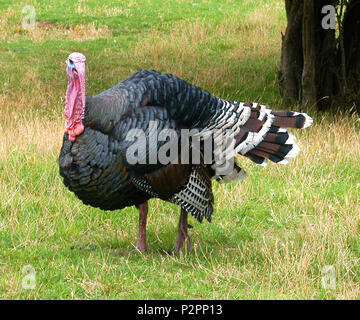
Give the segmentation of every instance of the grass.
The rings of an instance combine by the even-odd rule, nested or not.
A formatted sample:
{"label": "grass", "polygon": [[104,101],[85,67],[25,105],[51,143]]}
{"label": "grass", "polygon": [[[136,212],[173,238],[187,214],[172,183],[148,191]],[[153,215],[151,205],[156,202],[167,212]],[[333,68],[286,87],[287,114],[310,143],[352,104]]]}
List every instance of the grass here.
{"label": "grass", "polygon": [[[215,95],[239,101],[258,101],[279,109],[297,109],[297,106],[285,106],[279,96],[276,77],[280,58],[281,34],[287,25],[282,1],[190,1],[79,1],[75,7],[73,1],[1,1],[0,46],[0,297],[4,299],[292,299],[359,299],[360,223],[360,125],[357,116],[320,114],[308,109],[316,123],[309,129],[295,133],[302,151],[296,160],[285,166],[270,165],[266,168],[258,167],[245,159],[238,159],[251,177],[238,184],[214,185],[216,201],[213,222],[199,224],[191,218],[194,251],[176,256],[169,254],[174,247],[179,208],[152,199],[148,227],[148,240],[151,250],[144,254],[129,254],[136,244],[138,216],[135,207],[113,212],[102,211],[84,205],[65,188],[58,173],[57,157],[62,143],[64,96],[67,82],[64,62],[71,51],[82,51],[87,57],[87,94],[93,95],[117,83],[136,70],[150,68],[175,74],[210,91]],[[37,24],[35,30],[22,30],[22,7],[29,4],[35,6]],[[336,273],[336,287],[328,290],[322,287],[323,267],[333,265]],[[26,275],[21,271],[25,265],[31,265],[36,271],[36,289],[24,289],[21,284]]]}

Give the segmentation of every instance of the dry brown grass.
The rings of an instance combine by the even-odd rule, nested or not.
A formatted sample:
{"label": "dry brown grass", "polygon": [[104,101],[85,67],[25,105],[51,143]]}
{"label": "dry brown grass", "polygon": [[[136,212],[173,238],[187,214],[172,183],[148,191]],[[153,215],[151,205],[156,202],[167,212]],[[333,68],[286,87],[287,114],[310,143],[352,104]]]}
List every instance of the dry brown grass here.
{"label": "dry brown grass", "polygon": [[[0,32],[1,36],[9,40],[30,40],[41,43],[47,40],[62,39],[67,40],[65,39],[80,41],[102,38],[112,37],[112,31],[106,25],[98,26],[94,22],[86,24],[78,24],[74,26],[69,26],[69,27],[59,24],[40,21],[35,17],[35,24],[33,28],[24,29],[22,25],[22,21],[27,14],[22,13],[22,8],[32,4],[26,1],[20,1],[15,5],[10,7],[5,11],[2,14],[0,21]],[[81,2],[79,2],[79,7],[81,7]],[[37,8],[36,4],[33,8]]]}
{"label": "dry brown grass", "polygon": [[[257,81],[258,74],[241,73],[235,63],[241,67],[242,61],[257,60],[276,54],[280,39],[276,43],[268,37],[273,28],[278,28],[270,18],[266,19],[267,23],[259,25],[253,15],[249,20],[240,20],[236,17],[230,17],[215,27],[210,25],[205,21],[199,20],[192,23],[179,23],[172,28],[168,34],[161,31],[153,30],[144,40],[137,43],[129,53],[131,59],[143,64],[151,64],[153,68],[173,73],[181,77],[185,77],[192,73],[192,82],[206,86],[211,91],[216,93],[219,86],[225,86],[229,81],[229,75],[236,76],[236,83],[250,83]],[[220,44],[221,39],[226,39],[224,50],[219,51],[218,47],[214,47],[214,43]],[[223,62],[214,64],[214,55]],[[205,64],[206,68],[201,67]],[[198,72],[189,72],[195,70]]]}
{"label": "dry brown grass", "polygon": [[20,24],[14,27],[12,34],[8,36],[8,39],[14,40],[19,39],[26,40],[24,39],[32,40],[38,42],[42,42],[46,40],[57,39],[63,39],[74,40],[78,41],[91,40],[101,38],[111,37],[112,33],[110,29],[106,26],[96,27],[95,23],[83,24],[79,24],[73,27],[56,26],[56,24],[50,24],[46,22],[37,21],[35,27],[35,28],[24,31]]}

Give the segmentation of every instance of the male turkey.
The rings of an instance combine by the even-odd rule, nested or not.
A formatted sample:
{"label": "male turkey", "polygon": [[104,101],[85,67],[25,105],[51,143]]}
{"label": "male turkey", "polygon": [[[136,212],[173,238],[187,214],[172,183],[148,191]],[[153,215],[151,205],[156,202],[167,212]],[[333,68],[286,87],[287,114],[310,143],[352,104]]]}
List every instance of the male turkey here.
{"label": "male turkey", "polygon": [[[312,119],[304,113],[271,110],[257,103],[242,103],[224,100],[213,96],[208,92],[170,74],[163,74],[153,70],[137,72],[113,87],[93,97],[85,96],[85,55],[75,52],[68,57],[66,70],[68,77],[65,114],[66,118],[64,139],[59,159],[60,172],[66,186],[86,204],[106,210],[113,210],[135,205],[139,209],[140,215],[137,249],[141,251],[146,250],[146,221],[148,209],[148,200],[155,197],[179,205],[181,209],[175,252],[179,252],[185,241],[191,250],[191,244],[188,232],[187,213],[191,214],[201,222],[204,217],[210,222],[213,209],[212,179],[222,182],[239,180],[247,176],[243,170],[231,161],[238,153],[261,165],[266,165],[268,159],[277,163],[285,164],[300,151],[295,141],[295,137],[284,128],[306,128],[312,124]],[[163,152],[175,144],[176,153],[172,160],[166,163],[155,158],[162,152],[167,157],[169,152]],[[184,140],[182,132],[191,129],[195,130],[190,139],[202,141],[196,147]],[[194,152],[186,161],[181,154],[184,149]],[[173,132],[165,139],[158,138],[166,130]],[[232,163],[230,170],[220,171],[228,163]],[[212,151],[210,159],[206,154],[208,149]],[[133,155],[139,161],[134,161],[129,155]],[[206,147],[206,141],[210,143],[210,149]],[[196,152],[200,154],[197,158],[193,156]]]}

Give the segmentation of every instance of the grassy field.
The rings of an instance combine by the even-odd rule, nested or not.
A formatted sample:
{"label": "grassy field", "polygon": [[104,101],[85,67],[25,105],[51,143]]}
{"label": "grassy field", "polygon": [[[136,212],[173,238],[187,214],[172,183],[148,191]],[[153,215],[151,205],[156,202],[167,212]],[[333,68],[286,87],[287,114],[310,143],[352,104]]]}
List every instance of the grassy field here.
{"label": "grassy field", "polygon": [[[131,253],[137,241],[138,215],[134,207],[110,213],[86,206],[65,188],[58,173],[57,159],[62,142],[64,98],[67,82],[64,62],[70,52],[79,51],[87,55],[87,95],[93,95],[117,83],[136,70],[150,68],[172,73],[206,89],[215,95],[239,101],[257,101],[278,109],[298,109],[283,104],[279,96],[276,77],[280,58],[281,34],[287,25],[283,0],[263,1],[187,1],[63,1],[28,0],[24,1],[0,1],[0,298],[7,299],[305,299],[360,299],[360,255],[360,122],[357,116],[320,114],[308,109],[316,123],[309,129],[295,133],[302,151],[298,157],[287,166],[270,165],[266,168],[259,167],[244,158],[239,160],[251,178],[238,184],[214,185],[216,202],[212,223],[198,223],[191,217],[191,235],[195,250],[175,256],[169,254],[175,246],[179,208],[157,200],[151,200],[148,228],[148,240],[151,250],[145,254]],[[25,15],[21,9],[26,5],[33,5],[36,13],[36,28],[24,31],[21,22]],[[23,268],[29,264],[35,273],[35,287],[29,290],[23,283],[27,278]],[[331,275],[331,269],[334,273],[334,282],[325,282]]]}

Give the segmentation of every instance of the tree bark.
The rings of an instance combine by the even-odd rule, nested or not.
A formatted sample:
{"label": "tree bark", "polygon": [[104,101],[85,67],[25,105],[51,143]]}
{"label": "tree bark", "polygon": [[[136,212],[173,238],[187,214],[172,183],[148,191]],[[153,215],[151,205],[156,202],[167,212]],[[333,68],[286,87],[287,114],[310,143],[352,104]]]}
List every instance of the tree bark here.
{"label": "tree bark", "polygon": [[303,67],[302,46],[301,36],[302,28],[302,14],[303,0],[286,0],[286,11],[288,24],[285,33],[282,37],[281,66],[278,74],[279,88],[282,96],[288,103],[298,103],[301,99],[299,92],[301,85],[301,75]]}
{"label": "tree bark", "polygon": [[315,78],[315,68],[316,60],[315,31],[315,27],[316,23],[315,21],[314,4],[313,0],[304,0],[303,12],[302,27],[302,38],[303,54],[304,62],[302,74],[302,104],[305,106],[311,106],[316,104],[317,98],[317,90]]}
{"label": "tree bark", "polygon": [[321,22],[324,16],[321,12],[323,6],[328,5],[333,5],[335,8],[337,0],[319,0],[315,2],[315,15],[316,25],[315,29],[316,35],[316,75],[317,97],[317,106],[319,110],[324,110],[329,109],[332,103],[332,96],[337,91],[336,80],[336,70],[335,66],[336,50],[336,44],[335,29],[322,29]]}
{"label": "tree bark", "polygon": [[347,80],[347,88],[349,92],[349,103],[352,103],[357,111],[360,113],[360,0],[351,0],[347,8],[344,16],[343,25],[343,33],[345,61],[345,69]]}

